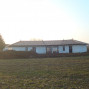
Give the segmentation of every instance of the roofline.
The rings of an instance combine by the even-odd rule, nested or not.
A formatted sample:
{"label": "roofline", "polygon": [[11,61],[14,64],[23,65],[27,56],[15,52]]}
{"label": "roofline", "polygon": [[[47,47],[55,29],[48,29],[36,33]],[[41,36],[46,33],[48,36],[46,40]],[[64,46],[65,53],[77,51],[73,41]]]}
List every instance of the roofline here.
{"label": "roofline", "polygon": [[62,44],[64,45],[60,44],[62,45],[11,45],[8,47],[28,47],[32,46],[30,47],[39,46],[64,46],[77,45],[88,45],[86,44]]}
{"label": "roofline", "polygon": [[[88,43],[83,42],[72,39],[68,39],[70,40],[77,41],[75,42],[79,42],[81,43],[77,43],[73,44],[74,43],[70,44],[65,44],[53,45],[48,45],[50,44],[46,45],[45,42],[56,41],[69,41],[67,40],[46,40],[42,41],[44,40],[40,41],[19,41],[14,43],[8,46],[11,47],[22,47],[26,46],[24,47],[35,46],[56,46],[69,45],[88,45]],[[15,44],[20,42],[43,42],[43,44],[41,45],[34,45],[36,44],[32,45],[15,45]]]}

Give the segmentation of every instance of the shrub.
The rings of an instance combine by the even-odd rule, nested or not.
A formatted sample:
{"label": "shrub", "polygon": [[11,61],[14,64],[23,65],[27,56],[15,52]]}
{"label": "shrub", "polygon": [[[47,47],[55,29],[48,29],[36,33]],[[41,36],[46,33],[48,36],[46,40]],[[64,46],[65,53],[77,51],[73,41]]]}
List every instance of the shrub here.
{"label": "shrub", "polygon": [[32,51],[28,52],[29,51],[2,51],[4,52],[0,52],[0,59],[17,59],[22,58],[20,59],[25,58],[40,58],[53,57],[67,57],[74,56],[72,57],[79,56],[85,56],[89,55],[88,51],[87,53],[69,53],[71,54],[67,53],[65,54],[61,53],[63,54],[58,53],[48,54],[50,53],[44,54],[38,54]]}

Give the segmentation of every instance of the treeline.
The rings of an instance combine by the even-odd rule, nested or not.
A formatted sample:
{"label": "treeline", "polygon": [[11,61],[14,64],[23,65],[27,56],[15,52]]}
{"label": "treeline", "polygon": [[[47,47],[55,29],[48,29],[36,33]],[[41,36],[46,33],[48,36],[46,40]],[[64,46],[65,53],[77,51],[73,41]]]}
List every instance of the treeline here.
{"label": "treeline", "polygon": [[3,49],[6,45],[3,38],[1,34],[0,35],[0,51],[3,51]]}
{"label": "treeline", "polygon": [[0,59],[18,59],[31,58],[42,58],[55,57],[67,57],[74,56],[72,57],[81,56],[88,56],[89,55],[88,51],[87,53],[74,53],[76,54],[72,53],[68,54],[70,53],[62,54],[57,53],[51,54],[50,53],[44,54],[37,54],[33,52],[28,52],[24,51],[26,52],[12,51],[3,51],[5,52],[0,52]]}

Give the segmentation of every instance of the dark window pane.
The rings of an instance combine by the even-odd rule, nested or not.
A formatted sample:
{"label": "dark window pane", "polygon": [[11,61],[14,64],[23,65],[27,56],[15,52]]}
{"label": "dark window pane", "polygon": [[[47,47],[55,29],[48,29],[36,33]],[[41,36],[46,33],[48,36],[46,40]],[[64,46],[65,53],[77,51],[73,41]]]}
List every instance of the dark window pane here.
{"label": "dark window pane", "polygon": [[63,46],[63,51],[65,51],[65,46]]}

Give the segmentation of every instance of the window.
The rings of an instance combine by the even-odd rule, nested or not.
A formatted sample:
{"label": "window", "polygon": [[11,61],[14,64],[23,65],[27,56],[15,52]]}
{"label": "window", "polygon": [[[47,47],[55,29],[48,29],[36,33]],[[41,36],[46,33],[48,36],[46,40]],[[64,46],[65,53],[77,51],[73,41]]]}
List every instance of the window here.
{"label": "window", "polygon": [[65,46],[63,46],[63,51],[65,51]]}

